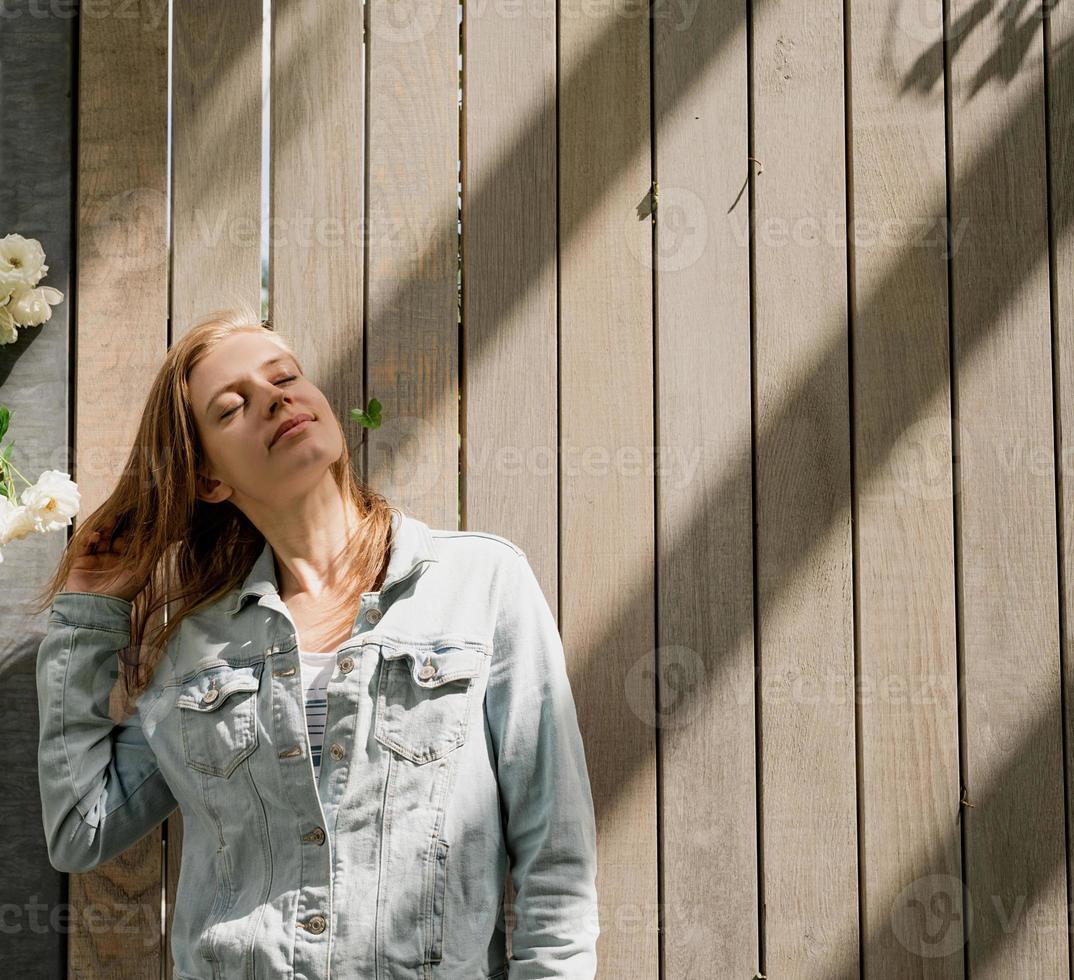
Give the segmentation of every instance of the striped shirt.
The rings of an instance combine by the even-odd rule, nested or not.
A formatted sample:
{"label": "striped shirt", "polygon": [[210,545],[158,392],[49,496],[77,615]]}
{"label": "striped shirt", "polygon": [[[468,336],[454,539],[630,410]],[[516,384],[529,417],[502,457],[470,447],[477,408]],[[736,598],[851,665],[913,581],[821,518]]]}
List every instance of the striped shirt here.
{"label": "striped shirt", "polygon": [[307,728],[315,779],[319,781],[320,762],[327,715],[327,686],[336,664],[337,651],[316,652],[299,649],[303,684],[305,692],[305,709]]}

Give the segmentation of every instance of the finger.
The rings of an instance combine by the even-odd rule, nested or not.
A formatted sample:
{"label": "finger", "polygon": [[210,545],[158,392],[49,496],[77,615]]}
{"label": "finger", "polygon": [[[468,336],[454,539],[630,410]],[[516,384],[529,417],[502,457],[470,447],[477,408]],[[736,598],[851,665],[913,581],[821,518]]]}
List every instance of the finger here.
{"label": "finger", "polygon": [[109,521],[105,523],[95,527],[95,529],[102,537],[107,536],[115,532],[115,521]]}
{"label": "finger", "polygon": [[110,523],[109,530],[109,534],[113,536],[120,536],[128,531],[127,522],[125,518],[124,519],[116,518]]}

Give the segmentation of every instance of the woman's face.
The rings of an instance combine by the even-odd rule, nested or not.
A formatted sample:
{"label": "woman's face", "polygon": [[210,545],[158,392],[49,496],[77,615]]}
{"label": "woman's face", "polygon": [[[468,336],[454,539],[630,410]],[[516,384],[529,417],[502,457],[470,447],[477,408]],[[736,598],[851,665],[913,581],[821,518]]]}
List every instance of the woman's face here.
{"label": "woman's face", "polygon": [[[245,512],[279,508],[281,503],[306,493],[327,475],[328,469],[343,453],[342,435],[323,392],[304,376],[297,362],[280,344],[259,331],[237,331],[204,356],[190,372],[188,383],[194,415],[204,455],[199,478],[199,496],[213,503],[228,499]],[[277,439],[280,424],[301,414],[312,419]]]}

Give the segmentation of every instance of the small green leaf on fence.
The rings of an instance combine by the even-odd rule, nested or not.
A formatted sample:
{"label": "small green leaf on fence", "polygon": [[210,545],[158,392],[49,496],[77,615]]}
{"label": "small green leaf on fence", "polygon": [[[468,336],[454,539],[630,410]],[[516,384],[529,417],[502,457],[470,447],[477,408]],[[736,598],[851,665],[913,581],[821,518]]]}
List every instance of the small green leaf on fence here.
{"label": "small green leaf on fence", "polygon": [[367,428],[379,428],[382,422],[381,411],[381,403],[375,397],[369,401],[366,411],[352,407],[350,411],[351,418]]}

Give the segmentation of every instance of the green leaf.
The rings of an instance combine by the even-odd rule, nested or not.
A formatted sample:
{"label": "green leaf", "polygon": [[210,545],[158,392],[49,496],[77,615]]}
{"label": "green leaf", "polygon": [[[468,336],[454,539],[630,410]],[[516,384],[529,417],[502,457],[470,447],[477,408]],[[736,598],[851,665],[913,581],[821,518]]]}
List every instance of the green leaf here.
{"label": "green leaf", "polygon": [[3,439],[7,431],[11,414],[9,409],[5,405],[0,405],[0,440]]}
{"label": "green leaf", "polygon": [[381,404],[377,399],[373,398],[369,403],[366,410],[354,408],[350,410],[350,414],[351,418],[367,428],[376,428],[380,427],[382,421],[381,416]]}

